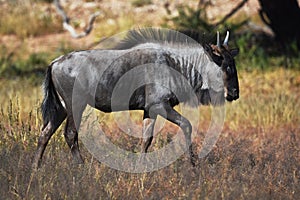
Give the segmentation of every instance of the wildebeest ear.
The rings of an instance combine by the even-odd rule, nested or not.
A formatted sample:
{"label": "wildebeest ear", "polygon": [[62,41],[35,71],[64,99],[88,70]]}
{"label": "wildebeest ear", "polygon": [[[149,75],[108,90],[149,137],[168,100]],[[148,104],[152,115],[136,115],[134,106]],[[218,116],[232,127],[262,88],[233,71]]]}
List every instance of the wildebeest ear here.
{"label": "wildebeest ear", "polygon": [[222,64],[223,58],[221,55],[217,54],[216,54],[213,52],[211,56],[214,62],[219,66],[223,65]]}
{"label": "wildebeest ear", "polygon": [[230,51],[232,56],[234,57],[238,55],[239,51],[239,49],[237,48],[235,49],[231,49]]}

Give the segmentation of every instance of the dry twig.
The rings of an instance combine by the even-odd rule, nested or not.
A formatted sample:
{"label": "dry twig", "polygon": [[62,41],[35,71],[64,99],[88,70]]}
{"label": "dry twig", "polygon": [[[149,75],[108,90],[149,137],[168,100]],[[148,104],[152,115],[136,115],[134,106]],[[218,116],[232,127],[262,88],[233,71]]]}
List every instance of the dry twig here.
{"label": "dry twig", "polygon": [[221,20],[217,23],[215,25],[216,27],[220,25],[221,24],[222,24],[234,14],[241,8],[248,2],[248,0],[244,0],[241,2],[229,13]]}
{"label": "dry twig", "polygon": [[70,23],[70,19],[65,12],[62,7],[59,0],[54,0],[54,3],[57,11],[60,16],[62,17],[63,21],[63,28],[69,32],[73,38],[77,38],[76,39],[84,37],[88,35],[89,35],[93,28],[94,20],[95,22],[96,17],[100,15],[100,12],[97,12],[91,15],[89,19],[88,27],[82,32],[81,33],[77,33],[75,29],[74,29]]}

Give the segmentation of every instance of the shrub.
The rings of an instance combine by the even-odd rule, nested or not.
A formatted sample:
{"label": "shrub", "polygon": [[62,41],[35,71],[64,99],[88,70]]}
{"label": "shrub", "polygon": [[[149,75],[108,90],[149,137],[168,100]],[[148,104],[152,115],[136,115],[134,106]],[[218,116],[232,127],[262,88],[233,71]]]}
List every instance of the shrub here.
{"label": "shrub", "polygon": [[133,6],[137,7],[141,7],[147,5],[152,4],[152,0],[133,0],[132,3]]}

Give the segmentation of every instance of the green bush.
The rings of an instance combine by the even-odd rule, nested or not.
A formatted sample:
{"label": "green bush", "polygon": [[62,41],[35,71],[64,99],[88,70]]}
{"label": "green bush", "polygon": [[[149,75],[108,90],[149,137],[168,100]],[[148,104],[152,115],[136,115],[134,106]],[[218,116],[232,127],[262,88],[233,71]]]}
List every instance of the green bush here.
{"label": "green bush", "polygon": [[235,40],[236,44],[238,47],[240,51],[238,58],[237,56],[237,61],[239,64],[239,68],[243,68],[244,69],[249,70],[252,68],[265,69],[269,66],[269,62],[268,57],[265,51],[262,47],[255,43],[254,38],[255,40],[254,35],[250,33],[245,33],[247,34],[242,34],[237,36]]}
{"label": "green bush", "polygon": [[[28,76],[32,78],[33,77],[40,77],[45,74],[44,73],[46,67],[48,66],[49,62],[49,54],[45,53],[34,53],[30,55],[29,56],[29,57],[25,59],[17,58],[13,58],[13,56],[4,54],[5,56],[0,57],[0,77],[5,77],[10,78],[18,76]],[[6,51],[4,50],[2,49],[2,51]]]}
{"label": "green bush", "polygon": [[141,7],[147,5],[152,4],[152,0],[133,0],[132,3],[133,6],[137,7]]}
{"label": "green bush", "polygon": [[213,29],[213,25],[209,24],[206,18],[205,10],[201,9],[194,9],[190,7],[186,6],[182,6],[178,8],[178,16],[172,17],[166,20],[171,21],[173,22],[176,29],[181,30],[188,30],[197,31],[208,32]]}

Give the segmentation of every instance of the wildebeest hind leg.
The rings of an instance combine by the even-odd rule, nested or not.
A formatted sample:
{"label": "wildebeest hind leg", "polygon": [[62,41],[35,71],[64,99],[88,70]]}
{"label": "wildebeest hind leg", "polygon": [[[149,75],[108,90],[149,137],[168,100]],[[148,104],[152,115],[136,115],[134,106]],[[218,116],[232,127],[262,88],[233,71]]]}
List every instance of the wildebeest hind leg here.
{"label": "wildebeest hind leg", "polygon": [[[67,143],[71,150],[72,155],[75,162],[79,164],[83,163],[83,159],[82,158],[79,150],[78,139],[78,132],[76,126],[77,122],[80,123],[80,119],[75,123],[73,115],[68,115],[65,130],[64,135]],[[78,126],[79,128],[79,123]],[[80,116],[81,118],[81,115]]]}
{"label": "wildebeest hind leg", "polygon": [[40,166],[43,154],[48,143],[51,137],[64,120],[66,118],[66,114],[64,110],[62,109],[56,112],[55,118],[54,118],[45,124],[43,128],[40,136],[38,140],[38,145],[33,162],[33,169],[37,169]]}

